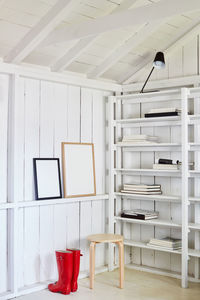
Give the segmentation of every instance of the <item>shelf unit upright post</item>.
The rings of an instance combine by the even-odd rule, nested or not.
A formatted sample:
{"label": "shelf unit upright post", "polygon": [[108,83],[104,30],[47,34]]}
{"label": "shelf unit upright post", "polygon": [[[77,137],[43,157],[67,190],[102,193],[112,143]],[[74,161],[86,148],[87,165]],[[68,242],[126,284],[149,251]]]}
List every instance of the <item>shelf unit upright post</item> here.
{"label": "shelf unit upright post", "polygon": [[[194,206],[194,219],[195,223],[200,223],[200,203],[195,203]],[[194,276],[197,281],[200,277],[200,262],[198,257],[195,257],[195,265]],[[194,193],[195,197],[200,197],[200,192],[199,188],[200,186],[200,178],[196,177],[195,179],[194,177]],[[194,143],[198,143],[200,140],[200,125],[198,124],[194,126]],[[194,114],[199,115],[200,113],[200,96],[194,98]],[[200,232],[196,231],[195,230],[194,245],[195,249],[199,250],[200,252]],[[199,151],[195,151],[194,155],[195,169],[200,170],[200,153]]]}
{"label": "shelf unit upright post", "polygon": [[[122,102],[121,98],[117,98],[116,100],[115,109],[115,115],[116,119],[121,119],[122,117]],[[121,169],[122,167],[122,148],[118,149],[114,149],[116,150],[115,155],[116,164],[115,164],[117,169]],[[122,132],[122,128],[121,124],[116,124],[115,137],[115,144],[121,141]],[[122,177],[120,173],[119,173],[117,174],[116,174],[115,190],[120,190],[123,183]],[[115,199],[115,215],[118,215],[121,211],[122,210],[121,199],[117,197],[116,201]],[[120,234],[122,233],[121,224],[118,223],[120,222],[116,222],[115,225],[115,232],[116,234]],[[119,261],[118,256],[118,247],[115,247],[115,264],[118,264]]]}
{"label": "shelf unit upright post", "polygon": [[181,130],[182,152],[182,169],[181,173],[182,173],[181,187],[182,209],[182,287],[187,289],[188,285],[188,258],[189,260],[188,253],[188,234],[189,230],[188,225],[188,208],[189,204],[188,197],[188,180],[189,176],[188,161],[188,153],[189,149],[188,136],[188,125],[189,121],[188,114],[188,101],[189,89],[185,88],[181,88],[181,106],[182,110],[181,117]]}
{"label": "shelf unit upright post", "polygon": [[[111,97],[108,97],[109,120],[108,124],[109,130],[109,216],[108,221],[109,233],[114,233],[115,231],[115,225],[114,214],[115,210],[114,201],[114,195],[115,187],[114,172],[115,164],[114,153],[115,135],[114,130],[115,126],[114,125],[115,113],[114,108],[116,101],[115,97],[113,96],[109,96]],[[109,250],[108,267],[109,271],[112,271],[114,268],[114,246],[110,242],[109,246]]]}

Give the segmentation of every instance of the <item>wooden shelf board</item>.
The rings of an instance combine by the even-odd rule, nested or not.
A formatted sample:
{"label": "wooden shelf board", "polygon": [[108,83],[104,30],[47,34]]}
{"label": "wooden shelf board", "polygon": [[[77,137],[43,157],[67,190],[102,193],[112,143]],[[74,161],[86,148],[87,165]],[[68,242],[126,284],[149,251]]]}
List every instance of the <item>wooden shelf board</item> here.
{"label": "wooden shelf board", "polygon": [[181,224],[175,223],[170,221],[157,219],[147,220],[133,219],[129,218],[115,217],[116,222],[117,221],[121,221],[127,223],[132,223],[146,225],[159,226],[168,227],[177,228],[181,228]]}
{"label": "wooden shelf board", "polygon": [[181,254],[181,249],[179,250],[168,250],[163,248],[159,248],[147,245],[147,243],[143,242],[139,242],[125,239],[124,241],[124,245],[129,246],[141,248],[153,250],[164,252],[172,253],[177,254]]}
{"label": "wooden shelf board", "polygon": [[[176,223],[166,220],[157,219],[147,220],[134,219],[130,218],[115,217],[116,222],[117,221],[120,221],[128,223],[147,225],[157,226],[166,227],[177,228],[181,228],[181,224]],[[193,230],[197,230],[200,231],[200,224],[196,223],[189,223],[188,225],[189,229]]]}
{"label": "wooden shelf board", "polygon": [[[148,118],[142,117],[144,118],[134,118],[122,119],[118,119],[114,121],[119,124],[136,123],[147,123],[145,122],[149,123],[150,122],[155,123],[165,121],[169,122],[169,124],[170,126],[170,122],[176,121],[180,121],[181,120],[180,116],[169,116],[165,117],[160,117]],[[156,124],[155,125],[156,127]]]}
{"label": "wooden shelf board", "polygon": [[[147,200],[165,202],[165,201],[168,202],[168,201],[173,202],[181,202],[181,200],[179,196],[161,195],[149,195],[133,194],[117,192],[118,193],[115,193],[116,196],[129,197],[138,200]],[[199,200],[200,202],[200,199]]]}
{"label": "wooden shelf board", "polygon": [[11,203],[4,203],[0,204],[0,210],[8,209],[18,207],[28,207],[39,206],[52,205],[69,203],[82,202],[93,201],[104,200],[108,200],[110,195],[106,194],[99,195],[93,196],[80,197],[72,198],[64,198],[41,200],[26,201]]}
{"label": "wooden shelf board", "polygon": [[[182,252],[182,250],[168,250],[163,248],[159,248],[147,245],[147,243],[139,241],[135,241],[126,239],[124,241],[124,245],[127,246],[135,247],[140,248],[148,249],[158,251],[171,253],[176,254],[181,254]],[[188,251],[189,256],[194,257],[200,257],[200,250],[192,249],[189,248]]]}
{"label": "wooden shelf board", "polygon": [[[117,192],[116,191],[115,195],[118,196],[135,199],[138,200],[148,200],[152,201],[169,202],[176,202],[181,204],[181,198],[180,196],[168,195],[162,195],[164,194],[158,195],[149,195],[133,194]],[[191,196],[190,198],[189,196],[189,201],[194,203],[199,202],[200,202],[200,197],[195,197]]]}

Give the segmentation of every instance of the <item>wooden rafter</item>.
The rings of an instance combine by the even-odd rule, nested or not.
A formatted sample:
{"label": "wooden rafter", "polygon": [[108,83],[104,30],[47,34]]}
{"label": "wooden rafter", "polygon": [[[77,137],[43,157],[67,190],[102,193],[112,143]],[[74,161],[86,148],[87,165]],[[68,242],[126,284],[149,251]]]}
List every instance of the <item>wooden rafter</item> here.
{"label": "wooden rafter", "polygon": [[35,27],[31,29],[19,43],[8,54],[4,59],[7,62],[18,63],[22,61],[26,57],[41,43],[58,24],[65,18],[80,1],[81,0],[58,0],[57,2],[49,11],[40,21]]}
{"label": "wooden rafter", "polygon": [[129,39],[122,45],[117,49],[110,54],[99,66],[95,67],[92,71],[88,73],[88,78],[97,78],[99,77],[109,69],[117,62],[122,58],[134,48],[135,48],[144,41],[150,35],[155,31],[156,31],[162,22],[157,21],[147,25],[147,24],[140,30]]}
{"label": "wooden rafter", "polygon": [[107,16],[101,17],[94,20],[85,22],[80,24],[75,24],[68,26],[65,28],[58,29],[51,33],[48,38],[44,41],[43,46],[51,44],[60,43],[71,40],[81,39],[89,36],[96,35],[106,32],[119,29],[123,27],[149,23],[153,21],[160,20],[177,15],[183,13],[200,9],[200,0],[161,0],[161,2],[153,3],[149,5],[132,9]]}
{"label": "wooden rafter", "polygon": [[[196,34],[198,34],[200,30],[200,25],[199,18],[193,21],[183,29],[181,29],[177,35],[171,39],[171,40],[165,48],[160,47],[162,48],[158,49],[162,51],[166,54],[164,55],[169,55],[176,49],[180,46],[185,44],[184,43],[190,38]],[[131,83],[134,79],[137,74],[138,77],[139,73],[143,72],[145,67],[152,62],[153,57],[149,57],[136,68],[138,69],[130,70],[132,71],[125,74],[123,74],[119,80],[120,83],[127,84]]]}
{"label": "wooden rafter", "polygon": [[[52,71],[62,71],[66,69],[67,67],[68,66],[80,56],[83,52],[87,50],[92,43],[96,41],[97,36],[96,35],[94,36],[90,36],[80,40],[71,48],[60,58],[51,66]],[[128,9],[134,5],[134,3],[138,0],[124,0],[121,5],[120,5],[112,12],[114,13],[118,12],[122,10]]]}

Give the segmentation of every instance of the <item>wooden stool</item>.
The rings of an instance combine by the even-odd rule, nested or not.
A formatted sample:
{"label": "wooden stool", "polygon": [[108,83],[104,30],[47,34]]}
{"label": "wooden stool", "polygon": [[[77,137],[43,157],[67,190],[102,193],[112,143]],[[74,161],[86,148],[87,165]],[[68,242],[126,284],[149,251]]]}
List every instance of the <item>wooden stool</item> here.
{"label": "wooden stool", "polygon": [[119,249],[119,261],[120,281],[120,285],[119,283],[120,288],[123,288],[124,274],[124,253],[123,236],[115,234],[95,234],[97,235],[92,235],[88,236],[88,240],[90,241],[90,288],[93,289],[94,284],[95,264],[95,248],[96,244],[101,243],[114,243],[118,245]]}

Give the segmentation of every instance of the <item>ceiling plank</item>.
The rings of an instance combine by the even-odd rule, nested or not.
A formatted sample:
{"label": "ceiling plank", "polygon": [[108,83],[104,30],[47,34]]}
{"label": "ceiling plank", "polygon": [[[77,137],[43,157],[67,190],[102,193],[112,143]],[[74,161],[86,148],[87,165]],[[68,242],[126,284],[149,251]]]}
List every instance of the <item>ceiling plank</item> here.
{"label": "ceiling plank", "polygon": [[39,22],[36,26],[29,31],[25,36],[10,52],[4,59],[5,62],[19,63],[33,51],[49,34],[74,8],[81,0],[58,0],[57,2],[49,11]]}
{"label": "ceiling plank", "polygon": [[[159,51],[163,51],[165,54],[165,56],[168,56],[172,54],[174,50],[181,46],[183,46],[187,41],[189,39],[193,36],[197,35],[199,33],[200,29],[200,25],[199,18],[194,20],[188,25],[179,31],[179,33],[174,37],[173,37],[165,48],[160,47]],[[137,65],[137,69],[131,70],[132,71],[125,74],[124,74],[120,77],[119,82],[124,84],[128,84],[132,82],[133,82],[134,78],[144,71],[144,69],[148,64],[152,64],[152,61],[154,57],[149,57],[144,61],[138,67]]]}
{"label": "ceiling plank", "polygon": [[117,62],[122,58],[128,53],[144,41],[150,35],[155,31],[156,31],[161,24],[162,22],[157,21],[147,25],[147,24],[135,34],[130,38],[122,45],[119,47],[108,56],[99,66],[95,67],[92,71],[87,74],[89,79],[90,78],[97,78],[99,77],[109,69]]}
{"label": "ceiling plank", "polygon": [[179,14],[200,9],[200,0],[161,0],[161,1],[148,5],[141,7],[124,11],[114,14],[102,17],[89,21],[84,22],[80,24],[74,24],[60,29],[54,30],[44,42],[42,46],[51,44],[60,43],[71,40],[80,39],[93,35],[97,35],[106,32],[119,29],[123,27],[131,26],[148,23],[165,18],[171,17]]}
{"label": "ceiling plank", "polygon": [[[80,56],[83,52],[87,50],[92,43],[95,42],[95,41],[98,36],[99,35],[94,35],[96,36],[90,36],[80,40],[71,48],[60,58],[52,65],[51,70],[53,71],[57,71],[57,72],[65,70],[68,66]],[[137,0],[125,0],[112,12],[114,13],[118,12],[122,10],[128,9],[134,5]]]}
{"label": "ceiling plank", "polygon": [[91,36],[93,37],[89,37],[82,39],[71,48],[70,48],[66,54],[62,56],[59,60],[56,61],[54,65],[51,66],[51,70],[53,71],[60,72],[65,70],[72,62],[76,60],[77,57],[81,55],[81,53],[82,53],[87,50],[92,43],[93,43],[96,38],[96,37]]}

